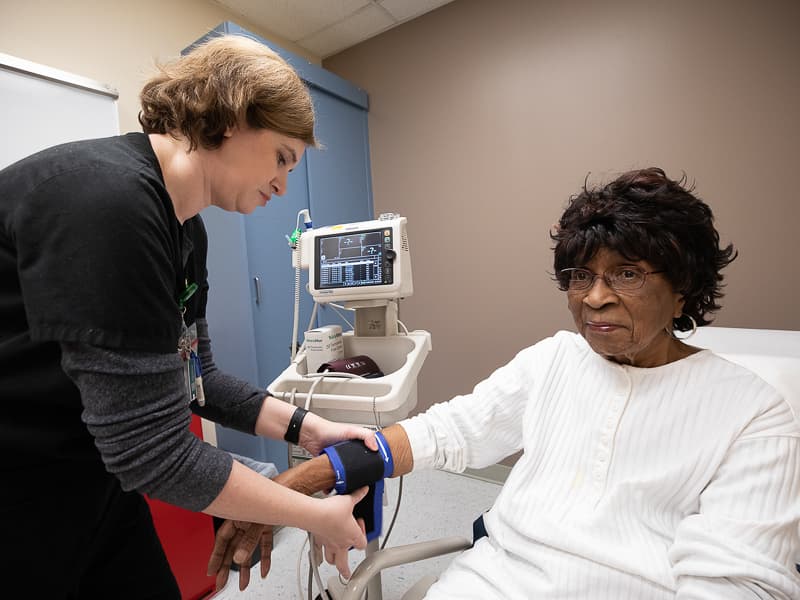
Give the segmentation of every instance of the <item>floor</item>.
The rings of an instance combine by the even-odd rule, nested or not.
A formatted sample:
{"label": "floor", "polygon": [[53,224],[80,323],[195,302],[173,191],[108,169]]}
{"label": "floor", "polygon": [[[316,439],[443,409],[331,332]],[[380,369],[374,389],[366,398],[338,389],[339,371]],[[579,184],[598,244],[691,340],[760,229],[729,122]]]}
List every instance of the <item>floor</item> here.
{"label": "floor", "polygon": [[[424,471],[406,476],[403,481],[403,494],[395,525],[388,543],[390,547],[448,536],[463,536],[472,540],[472,521],[491,506],[500,490],[499,484],[440,471]],[[262,581],[258,564],[252,568],[250,586],[243,592],[238,591],[238,575],[234,573],[225,588],[213,596],[214,600],[255,599],[275,598],[303,600],[307,597],[308,566],[306,537],[304,532],[294,529],[282,529],[277,533],[270,574]],[[400,600],[405,591],[423,576],[442,572],[452,559],[453,554],[386,569],[382,575],[383,600]],[[388,504],[384,510],[384,535],[387,530],[396,506],[399,480],[386,480]],[[323,563],[320,572],[323,583],[336,575],[335,568]],[[365,557],[363,551],[351,551],[351,570]],[[300,568],[303,592],[301,596],[298,586],[298,557],[301,557]],[[319,592],[315,584],[312,598]]]}

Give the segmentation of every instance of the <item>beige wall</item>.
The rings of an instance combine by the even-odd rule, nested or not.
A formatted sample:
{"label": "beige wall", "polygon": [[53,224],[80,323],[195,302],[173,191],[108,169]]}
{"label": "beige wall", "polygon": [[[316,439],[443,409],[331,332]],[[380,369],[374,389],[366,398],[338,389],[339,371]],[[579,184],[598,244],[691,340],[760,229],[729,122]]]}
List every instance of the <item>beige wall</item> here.
{"label": "beige wall", "polygon": [[722,241],[736,243],[741,257],[727,270],[728,292],[716,324],[735,327],[800,329],[798,173],[800,169],[800,34],[800,3],[795,1],[715,0],[660,2],[636,0],[503,0],[459,0],[324,61],[323,65],[367,90],[370,96],[370,133],[375,211],[396,211],[408,216],[416,294],[401,306],[404,323],[433,333],[433,349],[420,378],[420,408],[465,391],[524,347],[560,328],[572,328],[564,298],[550,282],[551,256],[548,230],[589,172],[593,181],[630,168],[658,165],[675,177],[685,171],[715,212]]}
{"label": "beige wall", "polygon": [[0,0],[0,52],[66,71],[110,85],[119,91],[120,131],[140,131],[137,117],[139,109],[138,94],[142,85],[154,72],[154,63],[175,57],[186,47],[223,21],[231,21],[317,64],[321,59],[305,52],[287,40],[253,25],[238,15],[209,0]]}

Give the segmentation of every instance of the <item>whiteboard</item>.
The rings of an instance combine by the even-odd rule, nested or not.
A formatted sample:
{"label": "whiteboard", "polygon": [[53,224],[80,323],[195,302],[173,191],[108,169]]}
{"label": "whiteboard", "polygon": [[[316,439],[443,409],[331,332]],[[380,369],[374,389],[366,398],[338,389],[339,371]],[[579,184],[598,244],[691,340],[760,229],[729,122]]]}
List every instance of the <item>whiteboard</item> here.
{"label": "whiteboard", "polygon": [[117,103],[118,93],[113,88],[79,76],[0,53],[0,129],[4,142],[0,146],[0,169],[36,151],[64,142],[115,135],[119,134],[119,121]]}

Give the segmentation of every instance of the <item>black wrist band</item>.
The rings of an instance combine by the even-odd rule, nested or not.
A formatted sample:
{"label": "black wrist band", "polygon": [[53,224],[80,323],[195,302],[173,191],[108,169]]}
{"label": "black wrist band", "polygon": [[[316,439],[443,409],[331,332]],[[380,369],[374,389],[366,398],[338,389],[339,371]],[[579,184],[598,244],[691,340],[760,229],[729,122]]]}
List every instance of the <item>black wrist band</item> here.
{"label": "black wrist band", "polygon": [[303,420],[308,412],[301,407],[297,407],[292,416],[283,439],[289,443],[298,444],[300,431]]}

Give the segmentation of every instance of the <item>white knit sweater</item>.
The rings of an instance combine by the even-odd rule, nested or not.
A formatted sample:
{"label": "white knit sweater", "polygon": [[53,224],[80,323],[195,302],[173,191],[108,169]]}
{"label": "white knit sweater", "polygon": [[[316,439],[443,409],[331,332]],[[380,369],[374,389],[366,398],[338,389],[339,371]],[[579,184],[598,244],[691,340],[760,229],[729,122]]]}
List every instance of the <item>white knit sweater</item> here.
{"label": "white knit sweater", "polygon": [[490,537],[459,557],[429,592],[429,598],[570,599],[714,599],[765,598],[800,599],[800,579],[793,565],[800,557],[800,426],[779,394],[754,374],[706,350],[661,367],[639,368],[615,364],[594,353],[579,334],[561,332],[523,351],[468,394],[430,408],[426,413],[402,422],[411,443],[415,469],[432,467],[455,471],[488,466],[523,448],[523,452],[485,521]]}

